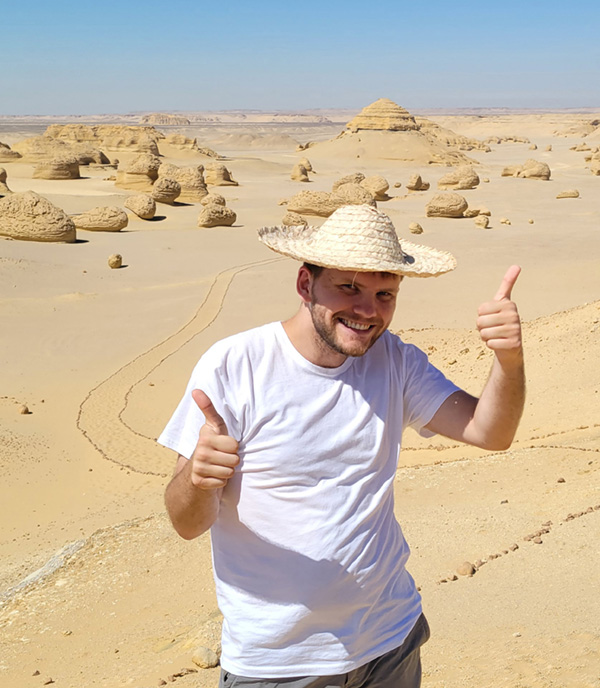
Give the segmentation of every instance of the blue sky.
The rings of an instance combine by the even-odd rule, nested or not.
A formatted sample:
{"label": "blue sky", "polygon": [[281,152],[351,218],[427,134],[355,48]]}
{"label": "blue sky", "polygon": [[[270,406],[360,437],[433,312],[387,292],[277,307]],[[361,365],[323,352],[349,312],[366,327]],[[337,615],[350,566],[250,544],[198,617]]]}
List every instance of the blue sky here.
{"label": "blue sky", "polygon": [[375,2],[293,0],[241,2],[237,0],[215,2],[173,0],[66,2],[62,0],[0,0],[1,49],[3,65],[0,75],[0,114],[88,114],[157,111],[238,109],[293,110],[315,108],[360,108],[380,97],[388,97],[409,109],[480,107],[537,108],[600,107],[600,0],[562,2],[537,0],[461,2],[382,0]]}

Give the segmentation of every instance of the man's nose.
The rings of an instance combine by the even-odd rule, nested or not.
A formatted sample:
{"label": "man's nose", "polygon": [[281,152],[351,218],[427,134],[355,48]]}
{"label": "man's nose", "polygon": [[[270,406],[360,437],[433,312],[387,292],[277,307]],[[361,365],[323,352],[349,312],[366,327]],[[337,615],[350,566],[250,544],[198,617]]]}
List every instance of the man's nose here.
{"label": "man's nose", "polygon": [[361,294],[361,296],[354,305],[354,309],[357,315],[366,318],[374,318],[377,314],[376,300],[374,296],[367,294]]}

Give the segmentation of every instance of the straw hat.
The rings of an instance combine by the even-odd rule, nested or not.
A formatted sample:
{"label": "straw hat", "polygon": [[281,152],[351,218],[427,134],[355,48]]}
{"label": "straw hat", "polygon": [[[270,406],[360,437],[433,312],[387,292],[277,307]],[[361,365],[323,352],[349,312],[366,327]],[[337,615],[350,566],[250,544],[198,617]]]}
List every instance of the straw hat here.
{"label": "straw hat", "polygon": [[369,205],[348,205],[338,209],[319,227],[289,226],[260,228],[258,232],[260,241],[276,252],[301,261],[329,268],[370,272],[388,272],[413,277],[424,277],[437,276],[450,271],[456,267],[456,259],[449,253],[398,239],[393,224],[388,216]]}

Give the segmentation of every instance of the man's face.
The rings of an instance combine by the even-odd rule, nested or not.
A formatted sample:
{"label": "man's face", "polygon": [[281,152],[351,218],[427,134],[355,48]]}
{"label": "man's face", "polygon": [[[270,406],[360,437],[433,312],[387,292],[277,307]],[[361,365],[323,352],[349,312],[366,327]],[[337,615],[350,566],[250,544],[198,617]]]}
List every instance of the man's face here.
{"label": "man's face", "polygon": [[388,327],[394,313],[401,277],[390,273],[343,271],[332,269],[324,269],[316,279],[311,274],[309,289],[310,300],[309,307],[314,328],[320,340],[330,350],[344,356],[363,356]]}

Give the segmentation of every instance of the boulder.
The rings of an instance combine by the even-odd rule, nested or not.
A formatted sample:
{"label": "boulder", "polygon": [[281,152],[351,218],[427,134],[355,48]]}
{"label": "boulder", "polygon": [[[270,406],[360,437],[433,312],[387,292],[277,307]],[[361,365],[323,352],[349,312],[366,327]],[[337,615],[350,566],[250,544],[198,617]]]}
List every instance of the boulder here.
{"label": "boulder", "polygon": [[308,226],[307,220],[297,213],[293,212],[289,212],[282,218],[282,225],[287,226]]}
{"label": "boulder", "polygon": [[1,197],[9,194],[13,192],[8,188],[7,183],[7,173],[4,168],[0,168],[0,197]]}
{"label": "boulder", "polygon": [[182,167],[167,163],[162,163],[158,169],[159,181],[162,177],[171,179],[179,183],[181,191],[180,196],[180,200],[195,202],[201,202],[208,192],[204,178],[204,167],[201,165]]}
{"label": "boulder", "polygon": [[179,150],[188,150],[198,152],[197,139],[187,137],[181,134],[173,134],[166,136],[164,143],[170,146]]}
{"label": "boulder", "polygon": [[76,242],[76,228],[71,218],[62,210],[34,192],[28,191],[20,193],[13,193],[0,200],[0,235],[7,236],[14,239],[50,242]]}
{"label": "boulder", "polygon": [[376,201],[384,201],[390,198],[387,193],[389,187],[389,183],[383,176],[377,175],[374,175],[364,178],[360,183],[363,187],[371,193]]}
{"label": "boulder", "polygon": [[156,211],[156,202],[152,197],[146,194],[139,194],[128,197],[124,202],[124,206],[142,219],[148,220],[154,218]]}
{"label": "boulder", "polygon": [[214,204],[210,204],[203,207],[199,214],[197,223],[198,227],[205,228],[220,226],[230,226],[234,224],[237,218],[236,213],[232,210],[223,206]]}
{"label": "boulder", "polygon": [[11,162],[19,159],[22,157],[20,153],[11,149],[7,144],[0,142],[0,162]]}
{"label": "boulder", "polygon": [[87,212],[72,216],[72,220],[77,228],[90,231],[119,231],[128,225],[128,217],[126,212],[120,208],[113,205],[108,207],[96,207]]}
{"label": "boulder", "polygon": [[409,231],[414,234],[421,234],[423,233],[423,229],[421,225],[418,223],[414,222],[409,225]]}
{"label": "boulder", "polygon": [[480,228],[488,228],[489,224],[489,218],[487,215],[483,215],[479,214],[481,215],[476,216],[474,220],[475,227],[476,226]]}
{"label": "boulder", "polygon": [[556,197],[557,199],[572,198],[579,198],[580,195],[578,190],[574,189],[569,189],[571,190],[566,190],[558,193]]}
{"label": "boulder", "polygon": [[304,182],[309,182],[310,180],[308,174],[308,170],[304,166],[298,163],[293,167],[291,174],[291,180],[295,181]]}
{"label": "boulder", "polygon": [[314,172],[312,165],[309,160],[305,157],[303,157],[299,162],[300,165],[304,166],[308,173],[309,172]]}
{"label": "boulder", "polygon": [[319,191],[301,191],[289,200],[287,206],[288,211],[295,212],[304,215],[324,217],[328,217],[336,210],[340,207],[345,204],[343,199],[335,194]]}
{"label": "boulder", "polygon": [[480,182],[479,177],[471,166],[460,166],[453,170],[442,176],[438,182],[438,189],[459,190],[474,189]]}
{"label": "boulder", "polygon": [[222,186],[231,185],[238,186],[238,182],[233,180],[229,171],[224,164],[212,163],[206,166],[205,180],[207,185]]}
{"label": "boulder", "polygon": [[65,158],[56,158],[45,162],[41,162],[35,167],[32,175],[34,179],[58,180],[79,179],[80,177],[79,163],[77,159],[73,157],[67,157]]}
{"label": "boulder", "polygon": [[350,132],[357,132],[361,130],[394,131],[403,131],[418,130],[419,126],[412,115],[406,110],[387,98],[381,98],[367,106],[355,117],[345,125]]}
{"label": "boulder", "polygon": [[145,153],[138,156],[125,165],[123,169],[118,169],[115,186],[122,188],[147,192],[151,192],[154,183],[158,178],[158,171],[161,165],[161,159],[154,155]]}
{"label": "boulder", "polygon": [[430,182],[424,182],[419,174],[413,174],[410,178],[406,186],[407,189],[411,191],[424,191],[430,188]]}
{"label": "boulder", "polygon": [[338,187],[344,184],[350,183],[359,184],[365,179],[365,175],[359,172],[350,174],[343,177],[334,182],[332,186],[332,192],[336,192]]}
{"label": "boulder", "polygon": [[119,254],[112,254],[108,259],[108,264],[111,269],[118,269],[122,267],[122,256]]}
{"label": "boulder", "polygon": [[465,198],[456,193],[449,192],[435,195],[429,202],[426,207],[426,215],[429,217],[443,217],[452,218],[463,217],[464,211],[468,208],[468,204]]}
{"label": "boulder", "polygon": [[175,201],[181,194],[181,185],[175,180],[168,177],[159,177],[153,186],[151,194],[152,198],[157,202],[165,204],[173,205]]}
{"label": "boulder", "polygon": [[373,206],[376,206],[376,202],[372,192],[360,184],[352,183],[347,183],[339,186],[335,191],[335,195],[343,200],[343,205],[360,205],[365,204]]}
{"label": "boulder", "polygon": [[201,199],[200,203],[203,205],[215,205],[226,206],[226,200],[223,196],[219,194],[214,192],[210,192],[205,196]]}
{"label": "boulder", "polygon": [[505,167],[500,176],[510,176],[522,178],[539,179],[546,180],[550,179],[551,171],[549,167],[546,163],[536,161],[532,159],[528,159],[522,166],[516,165]]}

